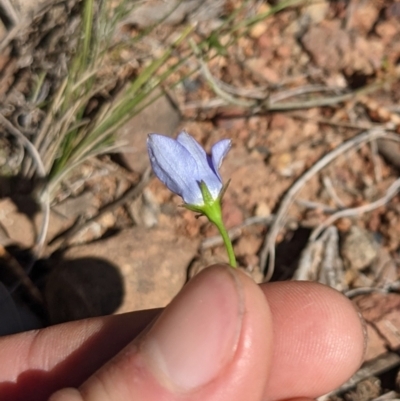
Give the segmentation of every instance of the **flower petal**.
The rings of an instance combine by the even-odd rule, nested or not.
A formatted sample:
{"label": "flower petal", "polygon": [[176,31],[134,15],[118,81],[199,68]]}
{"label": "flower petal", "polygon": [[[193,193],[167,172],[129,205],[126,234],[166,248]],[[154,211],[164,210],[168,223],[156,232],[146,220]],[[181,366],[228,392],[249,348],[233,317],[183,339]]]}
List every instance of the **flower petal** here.
{"label": "flower petal", "polygon": [[215,173],[222,182],[219,172],[219,169],[221,165],[224,158],[230,149],[231,147],[231,140],[227,139],[225,139],[218,142],[212,146],[211,151],[211,155],[212,167]]}
{"label": "flower petal", "polygon": [[222,182],[221,178],[218,173],[217,169],[213,168],[213,163],[210,164],[209,157],[199,143],[191,136],[185,131],[183,131],[177,136],[177,141],[183,145],[190,153],[197,162],[199,176],[198,177],[198,181],[203,181],[206,183],[207,187],[214,198],[218,197],[219,193],[222,188]]}
{"label": "flower petal", "polygon": [[207,159],[207,155],[205,151],[197,141],[185,131],[182,131],[177,137],[177,141],[186,148],[195,160],[198,166],[201,177],[203,177],[202,172],[208,172],[209,166]]}
{"label": "flower petal", "polygon": [[171,191],[181,196],[186,203],[195,204],[203,204],[202,196],[197,179],[199,175],[198,167],[196,161],[185,147],[174,139],[158,134],[150,134],[147,141],[148,151],[152,167],[155,174]]}

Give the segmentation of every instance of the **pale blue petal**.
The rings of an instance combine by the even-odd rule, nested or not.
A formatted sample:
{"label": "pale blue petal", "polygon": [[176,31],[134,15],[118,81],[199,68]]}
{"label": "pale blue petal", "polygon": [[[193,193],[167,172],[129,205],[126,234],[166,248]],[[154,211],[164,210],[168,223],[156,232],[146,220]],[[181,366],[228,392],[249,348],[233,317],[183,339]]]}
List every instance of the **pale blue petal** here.
{"label": "pale blue petal", "polygon": [[204,173],[201,179],[205,182],[210,192],[215,200],[218,196],[222,188],[222,182],[219,177],[219,175],[214,173],[214,172],[209,165],[207,172],[204,172]]}
{"label": "pale blue petal", "polygon": [[218,177],[220,181],[222,181],[219,173],[219,169],[225,156],[226,156],[231,147],[231,140],[227,139],[225,139],[218,142],[212,146],[211,151],[211,157],[212,167],[215,173]]}
{"label": "pale blue petal", "polygon": [[196,205],[203,205],[204,201],[200,189],[200,182],[203,181],[214,199],[218,197],[222,188],[222,181],[218,171],[223,159],[229,150],[231,144],[231,140],[222,140],[213,146],[211,152],[211,156],[207,155],[205,151],[197,141],[184,131],[178,135],[177,140],[162,135],[154,134],[150,134],[148,138],[148,150],[152,167],[155,174],[171,191],[181,196],[186,203]]}
{"label": "pale blue petal", "polygon": [[199,182],[201,180],[205,182],[210,192],[215,199],[219,194],[222,187],[222,182],[217,170],[214,169],[213,164],[209,162],[209,157],[199,143],[191,136],[187,132],[183,131],[177,136],[177,141],[183,145],[190,153],[197,163],[199,175],[198,178]]}
{"label": "pale blue petal", "polygon": [[222,183],[218,177],[214,174],[213,175],[209,175],[206,179],[203,179],[203,180],[207,186],[208,189],[213,198],[213,199],[217,199],[220,193],[223,186]]}
{"label": "pale blue petal", "polygon": [[181,196],[186,203],[195,204],[202,204],[203,202],[201,193],[198,181],[199,173],[196,161],[191,155],[186,148],[174,139],[161,135],[151,133],[148,137],[147,143],[150,160],[155,175],[173,192]]}
{"label": "pale blue petal", "polygon": [[177,137],[177,141],[187,149],[187,150],[196,161],[200,174],[208,171],[209,167],[207,159],[207,155],[205,151],[197,141],[185,131],[182,131]]}

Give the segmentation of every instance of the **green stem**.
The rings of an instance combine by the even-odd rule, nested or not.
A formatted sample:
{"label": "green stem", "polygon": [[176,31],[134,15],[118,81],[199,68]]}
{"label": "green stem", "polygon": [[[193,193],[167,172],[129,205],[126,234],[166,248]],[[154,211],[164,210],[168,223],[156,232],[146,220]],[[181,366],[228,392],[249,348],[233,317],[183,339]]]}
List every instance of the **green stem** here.
{"label": "green stem", "polygon": [[217,228],[221,235],[228,254],[229,262],[232,268],[237,268],[237,263],[232,244],[227,231],[223,222],[222,216],[221,203],[222,198],[229,182],[222,188],[218,197],[214,199],[204,181],[200,181],[200,188],[204,202],[204,205],[197,206],[199,205],[183,204],[188,209],[206,216],[210,222],[214,224]]}
{"label": "green stem", "polygon": [[230,263],[231,267],[236,268],[237,266],[236,258],[234,252],[231,240],[229,237],[228,233],[223,223],[222,218],[219,222],[213,221],[213,222],[219,231],[223,239],[228,255],[229,261],[229,265]]}

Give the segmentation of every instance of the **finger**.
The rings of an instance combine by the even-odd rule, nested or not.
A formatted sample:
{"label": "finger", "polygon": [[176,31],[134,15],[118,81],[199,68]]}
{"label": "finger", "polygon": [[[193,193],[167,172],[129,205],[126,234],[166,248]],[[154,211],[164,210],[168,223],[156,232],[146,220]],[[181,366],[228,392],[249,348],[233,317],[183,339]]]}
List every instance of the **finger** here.
{"label": "finger", "polygon": [[35,394],[35,400],[46,400],[50,394],[60,388],[70,386],[78,386],[140,333],[160,311],[156,310],[150,310],[120,315],[103,317],[68,323],[37,331],[26,332],[11,336],[0,338],[0,348],[3,361],[8,361],[0,364],[0,400],[26,400],[26,394]]}
{"label": "finger", "polygon": [[297,397],[317,397],[334,389],[347,380],[359,367],[363,358],[366,341],[362,324],[358,314],[350,301],[340,293],[328,287],[316,283],[306,282],[278,282],[280,283],[263,284],[261,287],[269,303],[273,317],[274,330],[276,334],[274,338],[274,350],[272,367],[265,393],[267,400],[287,399]]}
{"label": "finger", "polygon": [[[152,310],[133,314],[94,319],[57,326],[35,333],[26,333],[1,339],[0,346],[3,358],[9,362],[0,366],[0,399],[26,399],[26,394],[33,392],[37,395],[35,399],[45,399],[48,391],[67,386],[76,386],[104,362],[120,349],[158,313]],[[308,331],[304,325],[312,326],[330,316],[334,324],[326,324],[323,331],[337,333],[332,336],[339,341],[348,334],[347,328],[357,337],[359,323],[354,311],[347,300],[328,288],[311,283],[294,283],[274,283],[261,286],[270,302],[274,316],[276,349],[274,355],[274,366],[269,383],[269,394],[273,398],[283,398],[295,395],[304,390],[298,388],[299,383],[303,383],[307,390],[311,390],[319,395],[337,386],[334,382],[343,381],[339,375],[348,376],[352,373],[353,366],[358,364],[357,347],[348,353],[343,351],[336,366],[339,373],[330,374],[326,359],[316,355],[317,343],[322,348],[327,347],[315,340],[325,338],[329,345],[332,341],[326,334],[320,335],[314,330]],[[285,358],[291,348],[296,358]],[[301,359],[303,350],[312,360]],[[315,372],[319,372],[323,380],[315,380]],[[347,343],[361,345],[362,341],[351,341]],[[290,385],[285,384],[285,377],[289,377]],[[290,375],[290,366],[296,373]],[[330,309],[336,309],[336,316]],[[306,350],[310,345],[311,353]],[[350,362],[346,363],[346,355]]]}
{"label": "finger", "polygon": [[244,274],[227,266],[214,266],[203,271],[188,283],[183,290],[164,311],[148,332],[129,345],[115,358],[107,364],[81,386],[79,393],[71,389],[62,390],[51,397],[51,401],[86,400],[106,401],[128,399],[139,401],[205,401],[260,401],[263,393],[268,375],[272,353],[272,325],[270,312],[264,295],[258,286]]}

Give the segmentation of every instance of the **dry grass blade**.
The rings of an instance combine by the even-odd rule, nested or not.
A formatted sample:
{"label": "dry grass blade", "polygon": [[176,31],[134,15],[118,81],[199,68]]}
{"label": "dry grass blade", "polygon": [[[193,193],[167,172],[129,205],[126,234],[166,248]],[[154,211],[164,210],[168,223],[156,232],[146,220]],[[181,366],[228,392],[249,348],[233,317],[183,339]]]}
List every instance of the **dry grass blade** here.
{"label": "dry grass blade", "polygon": [[[331,225],[336,221],[341,218],[358,216],[364,213],[369,212],[386,204],[399,192],[400,188],[400,178],[393,182],[387,190],[385,195],[379,199],[375,201],[368,204],[353,208],[348,208],[337,212],[332,215],[315,229],[310,236],[310,241],[315,241],[321,233],[324,230]],[[398,138],[396,142],[400,142],[400,138]]]}
{"label": "dry grass blade", "polygon": [[269,230],[265,239],[260,255],[260,265],[264,270],[265,280],[269,281],[273,275],[275,264],[275,245],[277,236],[281,229],[285,219],[288,210],[294,201],[297,194],[310,179],[339,156],[350,150],[358,147],[362,144],[380,138],[396,141],[400,140],[397,135],[381,130],[374,129],[362,133],[346,141],[330,152],[325,155],[299,178],[295,182],[286,193],[281,202],[278,210],[276,214],[276,218]]}

